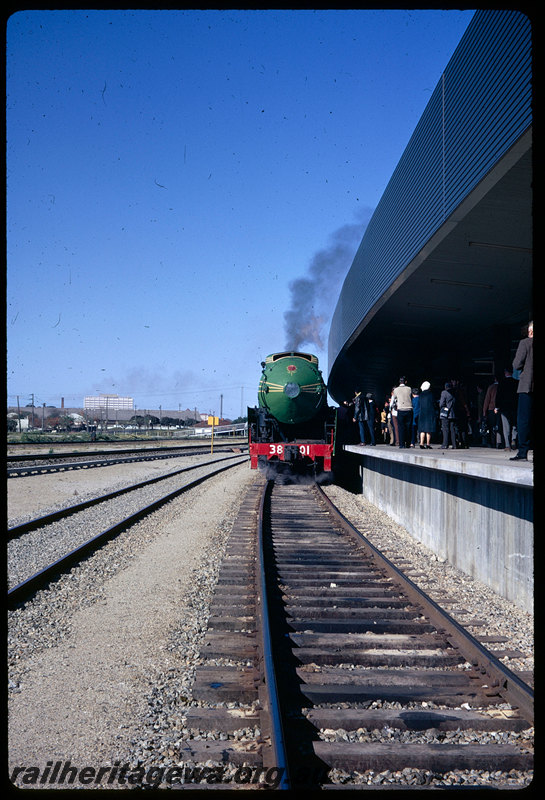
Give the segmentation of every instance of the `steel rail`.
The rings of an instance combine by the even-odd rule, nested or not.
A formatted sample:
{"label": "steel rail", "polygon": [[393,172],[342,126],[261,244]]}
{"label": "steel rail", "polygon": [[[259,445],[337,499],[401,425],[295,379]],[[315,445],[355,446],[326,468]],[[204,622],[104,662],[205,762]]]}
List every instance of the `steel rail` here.
{"label": "steel rail", "polygon": [[8,602],[8,608],[13,608],[26,600],[38,590],[43,587],[54,577],[80,561],[86,556],[133,524],[145,517],[184,492],[199,485],[208,479],[243,462],[242,460],[234,464],[224,465],[213,471],[190,482],[157,500],[127,517],[104,531],[98,534],[69,553],[9,590],[7,594]]}
{"label": "steel rail", "polygon": [[[202,446],[187,448],[158,448],[143,450],[139,456],[135,450],[113,451],[102,451],[90,454],[88,456],[105,456],[101,458],[93,458],[92,460],[83,453],[73,453],[71,457],[82,458],[78,461],[61,461],[67,457],[62,454],[27,456],[15,456],[16,461],[49,461],[59,459],[59,464],[30,464],[26,466],[14,467],[8,467],[7,472],[8,478],[36,474],[44,474],[66,470],[89,469],[126,463],[177,458],[209,451]],[[231,449],[232,446],[218,445],[219,450]]]}
{"label": "steel rail", "polygon": [[111,455],[101,458],[91,460],[87,459],[78,461],[61,461],[56,464],[31,464],[26,466],[12,467],[8,467],[7,472],[7,477],[10,478],[40,474],[43,475],[55,472],[76,470],[81,469],[91,469],[106,466],[114,466],[118,464],[165,459],[179,457],[179,452],[174,454],[138,456],[136,455],[128,456],[128,455],[115,458]]}
{"label": "steel rail", "polygon": [[[126,493],[130,492],[192,470],[217,463],[217,459],[181,468],[172,472],[137,483],[89,500],[78,503],[33,519],[12,527],[8,529],[8,540],[18,537],[32,530],[49,524],[63,518]],[[240,453],[221,459],[225,461],[240,458]]]}
{"label": "steel rail", "polygon": [[497,689],[506,700],[519,709],[522,716],[533,725],[534,717],[534,694],[532,689],[520,678],[501,662],[464,628],[401,571],[382,553],[347,519],[318,485],[314,483],[313,487],[343,528],[368,548],[375,559],[393,580],[402,585],[412,603],[420,607],[438,629],[444,632],[453,646],[458,649],[465,659],[483,674],[487,674],[491,680],[491,688]]}
{"label": "steel rail", "polygon": [[274,766],[282,770],[282,777],[278,789],[287,790],[291,789],[279,697],[275,673],[273,650],[269,613],[264,546],[265,507],[275,481],[268,480],[264,488],[260,502],[258,517],[258,567],[257,574],[259,613],[261,639],[260,646],[262,652],[264,675],[264,686],[267,708],[271,723],[271,745],[273,753]]}
{"label": "steel rail", "polygon": [[[123,448],[115,448],[91,450],[76,450],[72,452],[58,453],[33,453],[21,454],[13,453],[7,455],[7,461],[16,463],[21,461],[44,460],[52,460],[61,459],[69,457],[85,457],[109,455],[124,455],[135,453],[149,454],[163,452],[182,451],[190,453],[204,449],[209,449],[206,443],[200,442],[199,444],[185,445],[160,446]],[[226,449],[237,445],[234,443],[222,443],[216,446]],[[238,446],[244,446],[245,443],[240,442]],[[63,443],[57,443],[56,447]]]}
{"label": "steel rail", "polygon": [[15,463],[23,461],[35,461],[56,460],[65,459],[69,457],[74,458],[84,457],[87,458],[94,456],[118,455],[122,456],[139,452],[143,454],[149,453],[149,454],[167,451],[185,449],[189,450],[193,447],[199,448],[196,446],[191,446],[191,448],[175,447],[166,447],[135,448],[126,448],[99,450],[87,450],[89,451],[77,450],[66,453],[58,453],[8,454],[7,459],[8,463]]}

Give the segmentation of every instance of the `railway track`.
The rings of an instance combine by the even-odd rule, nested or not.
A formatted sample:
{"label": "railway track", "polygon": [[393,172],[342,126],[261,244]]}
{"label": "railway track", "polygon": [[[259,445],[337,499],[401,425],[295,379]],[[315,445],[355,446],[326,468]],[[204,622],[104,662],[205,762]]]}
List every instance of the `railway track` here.
{"label": "railway track", "polygon": [[[130,485],[106,494],[101,495],[61,509],[8,528],[7,534],[8,540],[17,538],[30,531],[45,526],[91,507],[116,498],[139,489],[153,485],[199,468],[217,464],[217,458],[207,462],[202,462],[165,474]],[[235,459],[239,457],[235,455],[226,457],[229,459]]]}
{"label": "railway track", "polygon": [[[46,453],[30,455],[8,455],[7,478],[21,477],[80,469],[88,469],[125,463],[160,460],[209,453],[211,446],[198,446],[119,449],[120,450],[99,450],[86,453],[81,452],[63,453]],[[216,452],[243,451],[248,447],[220,444],[213,447]]]}
{"label": "railway track", "polygon": [[[58,575],[67,570],[125,529],[151,513],[189,489],[218,474],[247,460],[247,456],[233,455],[198,464],[156,477],[51,513],[9,529],[8,534],[8,605],[12,608],[24,602]],[[180,477],[187,472],[196,476],[180,485]],[[118,502],[122,496],[124,500],[123,505]],[[130,496],[129,502],[125,496]]]}
{"label": "railway track", "polygon": [[[269,482],[249,493],[239,515],[222,566],[191,697],[183,719],[189,733],[181,753],[185,763],[227,766],[248,777],[245,783],[278,788],[362,788],[378,774],[389,775],[387,788],[405,788],[407,771],[419,788],[445,786],[445,776],[454,771],[471,773],[471,784],[479,786],[479,775],[506,775],[513,770],[530,778],[533,765],[529,730],[533,724],[533,693],[530,687],[433,601],[345,520],[316,486],[285,485]],[[255,736],[241,739],[237,730],[252,728]]]}

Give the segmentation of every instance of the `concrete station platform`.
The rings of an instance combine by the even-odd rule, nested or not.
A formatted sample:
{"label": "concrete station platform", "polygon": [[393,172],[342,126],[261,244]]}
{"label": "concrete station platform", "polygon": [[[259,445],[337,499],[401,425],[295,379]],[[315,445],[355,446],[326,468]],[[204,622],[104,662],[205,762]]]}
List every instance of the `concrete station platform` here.
{"label": "concrete station platform", "polygon": [[459,450],[444,450],[434,444],[430,450],[422,450],[418,447],[402,449],[388,445],[355,445],[344,445],[344,451],[357,461],[362,494],[371,502],[408,530],[411,535],[430,549],[439,557],[489,586],[500,595],[529,612],[533,612],[533,495],[534,477],[531,451],[528,462],[509,461],[514,452],[478,447]]}

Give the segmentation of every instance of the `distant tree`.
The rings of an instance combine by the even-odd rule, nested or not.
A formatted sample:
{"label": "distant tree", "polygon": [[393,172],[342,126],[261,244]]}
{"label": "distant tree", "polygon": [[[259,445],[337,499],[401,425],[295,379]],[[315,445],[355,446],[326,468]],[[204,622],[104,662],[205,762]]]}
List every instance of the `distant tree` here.
{"label": "distant tree", "polygon": [[242,416],[233,420],[233,424],[244,423],[248,421],[248,420],[247,416],[243,417]]}
{"label": "distant tree", "polygon": [[58,427],[62,430],[70,431],[74,424],[74,420],[68,413],[59,417],[58,422]]}
{"label": "distant tree", "polygon": [[14,419],[8,419],[7,422],[7,428],[8,432],[13,432],[17,430],[18,424],[16,420]]}

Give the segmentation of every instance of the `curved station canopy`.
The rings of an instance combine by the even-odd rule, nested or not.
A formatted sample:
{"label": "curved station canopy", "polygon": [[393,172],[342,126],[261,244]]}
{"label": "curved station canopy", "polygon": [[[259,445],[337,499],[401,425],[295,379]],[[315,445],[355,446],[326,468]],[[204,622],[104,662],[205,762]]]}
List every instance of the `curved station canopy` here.
{"label": "curved station canopy", "polygon": [[352,396],[355,387],[374,392],[377,399],[385,398],[402,374],[415,387],[427,379],[438,389],[446,379],[457,377],[472,385],[488,385],[510,362],[532,312],[532,188],[531,27],[528,18],[517,11],[477,11],[444,72],[368,226],[342,288],[332,322],[329,339],[329,394],[339,403]]}

